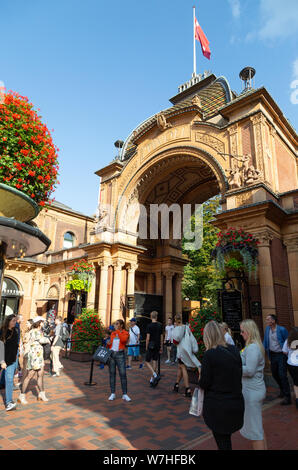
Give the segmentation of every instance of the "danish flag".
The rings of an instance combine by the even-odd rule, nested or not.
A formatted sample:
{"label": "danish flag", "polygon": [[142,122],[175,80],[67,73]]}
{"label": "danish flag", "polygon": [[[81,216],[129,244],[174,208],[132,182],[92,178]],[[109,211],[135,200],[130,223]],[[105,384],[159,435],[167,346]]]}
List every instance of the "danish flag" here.
{"label": "danish flag", "polygon": [[210,43],[209,42],[203,31],[196,18],[195,19],[195,39],[199,41],[201,45],[203,55],[210,60],[211,56],[211,52],[209,46]]}

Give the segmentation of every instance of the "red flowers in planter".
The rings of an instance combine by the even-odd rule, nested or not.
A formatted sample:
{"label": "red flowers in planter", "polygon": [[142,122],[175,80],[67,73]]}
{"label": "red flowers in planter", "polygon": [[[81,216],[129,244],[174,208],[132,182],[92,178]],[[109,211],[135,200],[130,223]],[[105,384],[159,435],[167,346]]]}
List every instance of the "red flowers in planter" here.
{"label": "red flowers in planter", "polygon": [[58,150],[53,143],[51,135],[46,125],[42,123],[41,118],[37,114],[27,97],[24,97],[14,92],[10,92],[4,95],[4,103],[0,105],[0,158],[1,162],[0,171],[0,181],[22,191],[42,206],[47,202],[57,183],[58,165]]}

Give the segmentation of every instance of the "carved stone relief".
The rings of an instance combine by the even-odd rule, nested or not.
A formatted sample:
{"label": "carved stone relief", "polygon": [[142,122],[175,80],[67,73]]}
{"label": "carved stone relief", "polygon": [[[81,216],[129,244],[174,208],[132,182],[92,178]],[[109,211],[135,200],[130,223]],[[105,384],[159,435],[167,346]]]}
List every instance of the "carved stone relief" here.
{"label": "carved stone relief", "polygon": [[225,146],[223,142],[217,138],[209,134],[204,133],[200,132],[196,132],[195,137],[196,142],[201,142],[206,145],[213,148],[219,152],[224,153],[225,151]]}

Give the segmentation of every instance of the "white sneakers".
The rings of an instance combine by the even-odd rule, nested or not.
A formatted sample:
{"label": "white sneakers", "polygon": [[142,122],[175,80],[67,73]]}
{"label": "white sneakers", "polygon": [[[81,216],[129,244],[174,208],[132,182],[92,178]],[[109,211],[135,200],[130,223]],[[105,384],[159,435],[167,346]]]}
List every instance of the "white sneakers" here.
{"label": "white sneakers", "polygon": [[171,360],[167,360],[166,359],[165,364],[167,364],[171,363]]}
{"label": "white sneakers", "polygon": [[122,397],[123,400],[127,402],[130,402],[131,401],[130,397],[126,394],[125,393]]}
{"label": "white sneakers", "polygon": [[28,403],[26,399],[25,394],[23,394],[21,393],[18,398],[17,401],[18,402],[22,404],[23,405],[27,405]]}
{"label": "white sneakers", "polygon": [[[126,394],[123,394],[122,399],[127,402],[130,402],[131,401],[130,397]],[[115,400],[116,396],[113,392],[108,399],[110,401],[111,401]]]}
{"label": "white sneakers", "polygon": [[42,401],[47,402],[49,401],[47,397],[46,396],[44,391],[40,392],[39,391],[38,400],[38,401]]}
{"label": "white sneakers", "polygon": [[16,408],[16,403],[12,402],[8,403],[6,407],[6,411],[10,411]]}

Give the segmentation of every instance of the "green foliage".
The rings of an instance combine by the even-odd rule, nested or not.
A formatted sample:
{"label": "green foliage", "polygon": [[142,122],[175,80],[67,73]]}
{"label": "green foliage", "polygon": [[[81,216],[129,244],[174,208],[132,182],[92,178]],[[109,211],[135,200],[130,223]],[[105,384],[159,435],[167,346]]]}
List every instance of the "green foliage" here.
{"label": "green foliage", "polygon": [[210,321],[215,320],[213,321],[222,322],[221,315],[215,311],[212,304],[207,304],[197,310],[191,319],[189,325],[192,332],[197,341],[199,349],[197,356],[201,362],[205,349],[203,341],[203,333],[205,325]]}
{"label": "green foliage", "polygon": [[91,287],[91,283],[86,280],[74,279],[69,281],[66,284],[66,289],[70,291],[85,291],[89,292]]}
{"label": "green foliage", "polygon": [[100,345],[103,337],[104,330],[104,326],[99,317],[97,312],[93,310],[89,310],[83,309],[82,313],[79,317],[75,319],[72,329],[72,340],[78,340],[78,342],[72,343],[72,350],[74,351],[87,352],[92,354],[95,348]]}
{"label": "green foliage", "polygon": [[240,261],[232,257],[225,262],[225,267],[230,269],[233,270],[243,270],[244,268],[244,264]]}
{"label": "green foliage", "polygon": [[[211,222],[218,211],[220,207],[220,197],[215,197],[203,204],[203,241],[201,249],[197,250],[185,250],[186,240],[183,240],[183,254],[189,259],[189,263],[184,270],[184,279],[182,285],[183,296],[193,300],[198,300],[204,297],[211,299],[216,304],[216,289],[220,288],[220,273],[212,262],[211,253],[215,246],[217,241],[217,235],[219,231]],[[199,223],[193,215],[192,223]]]}

